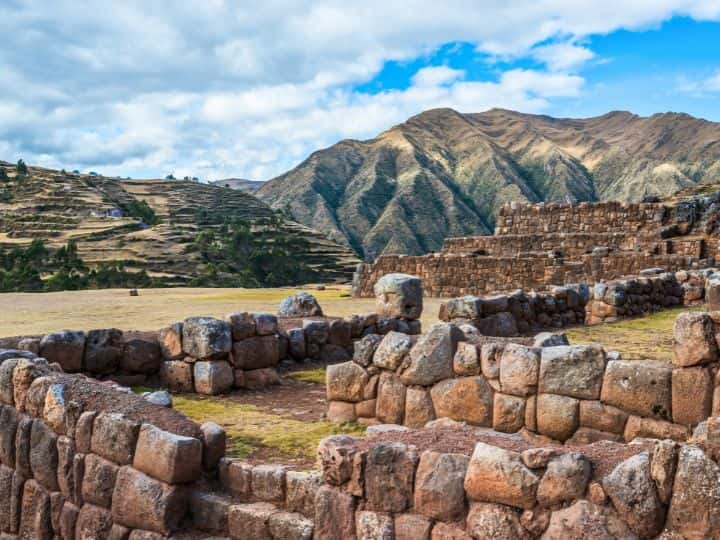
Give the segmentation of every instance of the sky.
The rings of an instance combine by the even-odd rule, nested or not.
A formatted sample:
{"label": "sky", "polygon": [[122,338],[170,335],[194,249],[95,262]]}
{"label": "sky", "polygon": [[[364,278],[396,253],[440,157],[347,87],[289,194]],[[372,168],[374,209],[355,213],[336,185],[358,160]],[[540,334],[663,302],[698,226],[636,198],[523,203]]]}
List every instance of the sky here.
{"label": "sky", "polygon": [[596,116],[612,110],[628,110],[644,116],[673,110],[720,122],[720,0],[506,0],[502,1],[348,0],[164,1],[0,0],[0,159],[123,177],[144,178],[196,176],[208,180],[236,177],[264,181],[295,167],[314,151],[346,138],[368,139],[422,111],[437,107],[451,107],[462,112],[478,112],[495,107],[566,117]]}

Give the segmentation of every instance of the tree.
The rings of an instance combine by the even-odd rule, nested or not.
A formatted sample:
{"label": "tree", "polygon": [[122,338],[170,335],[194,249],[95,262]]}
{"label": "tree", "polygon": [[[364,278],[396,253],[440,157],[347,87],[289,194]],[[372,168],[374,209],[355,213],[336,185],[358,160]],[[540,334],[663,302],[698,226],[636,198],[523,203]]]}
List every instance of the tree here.
{"label": "tree", "polygon": [[22,159],[19,159],[16,166],[16,171],[19,176],[26,176],[28,173],[28,169],[25,163]]}
{"label": "tree", "polygon": [[165,179],[168,180],[175,180],[175,178],[173,174],[169,174],[167,175],[166,175]]}

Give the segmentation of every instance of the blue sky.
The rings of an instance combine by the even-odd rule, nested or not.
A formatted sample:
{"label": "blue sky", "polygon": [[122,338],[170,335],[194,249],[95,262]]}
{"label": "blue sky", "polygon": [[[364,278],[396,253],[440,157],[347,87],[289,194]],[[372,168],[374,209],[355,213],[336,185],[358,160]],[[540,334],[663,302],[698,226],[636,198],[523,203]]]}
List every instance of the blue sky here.
{"label": "blue sky", "polygon": [[720,122],[720,0],[635,0],[631,2],[580,0],[447,1],[407,0],[395,3],[377,0],[352,3],[336,0],[270,0],[262,4],[227,0],[139,1],[80,3],[73,0],[16,0],[0,3],[0,159],[13,161],[21,157],[29,163],[132,177],[197,176],[206,179],[237,177],[266,180],[289,169],[316,150],[346,138],[368,138],[428,108],[448,106],[469,113],[499,107],[557,116],[586,117],[621,109],[645,115],[672,110]]}

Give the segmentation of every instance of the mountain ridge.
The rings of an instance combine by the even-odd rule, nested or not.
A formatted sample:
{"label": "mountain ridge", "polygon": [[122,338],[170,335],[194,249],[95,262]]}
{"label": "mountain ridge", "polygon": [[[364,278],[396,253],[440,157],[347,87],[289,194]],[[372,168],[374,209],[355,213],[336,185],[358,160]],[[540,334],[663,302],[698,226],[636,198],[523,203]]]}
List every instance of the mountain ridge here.
{"label": "mountain ridge", "polygon": [[666,112],[644,117],[628,111],[611,111],[600,116],[578,119],[529,114],[498,108],[479,113],[461,113],[448,107],[423,111],[367,140],[345,139],[332,146],[317,151],[293,169],[269,181],[256,192],[261,200],[304,224],[326,232],[328,238],[349,246],[366,261],[385,253],[421,254],[437,250],[447,236],[491,234],[498,209],[506,202],[574,202],[612,200],[637,201],[648,195],[666,196],[693,185],[720,177],[720,124],[681,113]]}

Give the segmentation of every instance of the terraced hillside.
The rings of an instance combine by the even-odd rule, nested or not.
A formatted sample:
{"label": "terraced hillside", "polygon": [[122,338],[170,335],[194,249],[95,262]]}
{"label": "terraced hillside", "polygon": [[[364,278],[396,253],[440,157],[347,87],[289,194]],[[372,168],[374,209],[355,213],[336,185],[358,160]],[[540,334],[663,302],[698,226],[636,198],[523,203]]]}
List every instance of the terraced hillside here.
{"label": "terraced hillside", "polygon": [[283,221],[277,230],[268,228],[263,223],[277,217],[271,208],[246,192],[194,182],[174,180],[124,180],[30,167],[26,177],[19,179],[13,164],[0,162],[9,180],[0,181],[0,247],[29,244],[35,238],[45,239],[50,247],[59,247],[71,240],[77,240],[80,257],[91,266],[110,261],[124,261],[129,268],[145,269],[151,276],[165,278],[170,284],[182,284],[201,274],[204,261],[193,243],[199,233],[209,230],[219,231],[223,218],[238,218],[251,224],[253,235],[260,235],[269,243],[275,242],[279,234],[293,241],[294,256],[319,272],[324,281],[344,281],[349,279],[357,259],[349,249],[326,239],[325,235],[292,221]]}

